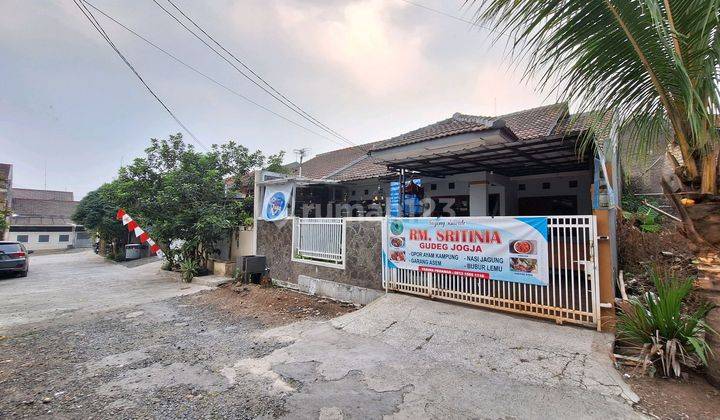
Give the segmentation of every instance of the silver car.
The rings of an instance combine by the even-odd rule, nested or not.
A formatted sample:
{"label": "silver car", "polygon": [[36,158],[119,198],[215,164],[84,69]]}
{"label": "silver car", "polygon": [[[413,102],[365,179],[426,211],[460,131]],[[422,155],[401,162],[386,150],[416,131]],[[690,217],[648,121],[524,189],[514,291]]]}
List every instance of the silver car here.
{"label": "silver car", "polygon": [[0,241],[0,274],[10,273],[25,277],[28,275],[29,265],[29,256],[33,251],[28,251],[22,243],[9,241]]}

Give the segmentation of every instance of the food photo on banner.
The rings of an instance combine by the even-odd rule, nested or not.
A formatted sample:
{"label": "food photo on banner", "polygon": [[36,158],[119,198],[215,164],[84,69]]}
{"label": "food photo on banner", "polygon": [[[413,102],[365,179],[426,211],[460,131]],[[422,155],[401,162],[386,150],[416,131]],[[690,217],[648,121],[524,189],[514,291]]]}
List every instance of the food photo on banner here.
{"label": "food photo on banner", "polygon": [[481,217],[461,218],[388,218],[388,248],[387,263],[389,267],[472,277],[480,279],[490,279],[537,285],[547,285],[549,277],[547,219],[543,217]]}
{"label": "food photo on banner", "polygon": [[284,219],[288,217],[291,200],[294,184],[290,183],[285,184],[269,185],[266,186],[263,202],[262,213],[262,218],[267,221],[275,221]]}

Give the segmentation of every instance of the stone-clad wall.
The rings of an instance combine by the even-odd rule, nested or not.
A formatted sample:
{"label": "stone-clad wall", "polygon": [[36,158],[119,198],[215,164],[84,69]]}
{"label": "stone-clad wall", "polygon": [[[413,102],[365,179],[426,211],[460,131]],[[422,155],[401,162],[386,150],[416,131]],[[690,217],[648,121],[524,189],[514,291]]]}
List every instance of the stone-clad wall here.
{"label": "stone-clad wall", "polygon": [[292,241],[292,220],[287,220],[283,223],[277,223],[258,220],[257,227],[257,254],[266,256],[270,270],[270,276],[274,279],[294,283],[298,283],[298,276],[303,275],[315,278],[367,288],[382,290],[381,254],[382,250],[380,221],[354,221],[346,219],[346,242],[345,269],[341,269],[291,261]]}

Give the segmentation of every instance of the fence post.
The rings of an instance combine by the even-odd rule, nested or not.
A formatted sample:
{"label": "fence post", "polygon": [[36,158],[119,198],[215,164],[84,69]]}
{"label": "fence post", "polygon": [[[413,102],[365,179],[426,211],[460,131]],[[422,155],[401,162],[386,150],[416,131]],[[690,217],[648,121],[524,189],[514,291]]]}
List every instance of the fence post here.
{"label": "fence post", "polygon": [[433,277],[431,272],[426,272],[426,285],[428,297],[432,298],[433,296],[433,290],[432,279]]}
{"label": "fence post", "polygon": [[383,285],[387,294],[389,290],[389,284],[387,261],[387,237],[388,239],[387,230],[388,220],[387,216],[383,216],[380,221],[381,225],[381,263],[382,265],[381,269],[381,273]]}
{"label": "fence post", "polygon": [[[596,302],[598,302],[600,318],[597,320],[600,331],[614,331],[616,318],[614,303],[615,296],[614,289],[612,252],[610,241],[606,239],[600,240],[601,237],[606,238],[610,238],[610,211],[606,210],[594,210],[596,222],[596,237],[595,242],[597,246],[595,258],[598,271],[597,281],[599,286],[596,296]],[[603,307],[603,304],[609,304],[611,307]]]}

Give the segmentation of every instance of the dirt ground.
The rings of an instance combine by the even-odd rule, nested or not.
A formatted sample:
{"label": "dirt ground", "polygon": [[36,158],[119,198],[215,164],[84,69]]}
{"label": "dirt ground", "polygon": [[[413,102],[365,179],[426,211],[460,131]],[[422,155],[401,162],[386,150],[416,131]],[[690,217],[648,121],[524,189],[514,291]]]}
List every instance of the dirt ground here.
{"label": "dirt ground", "polygon": [[695,373],[690,373],[686,379],[652,378],[635,374],[629,369],[626,373],[632,376],[626,380],[641,399],[637,408],[642,411],[662,419],[715,419],[720,418],[720,390],[712,386],[701,376]]}
{"label": "dirt ground", "polygon": [[356,310],[355,306],[304,295],[283,289],[248,285],[234,291],[229,287],[125,307],[89,313],[80,311],[55,319],[17,325],[4,329],[0,337],[0,418],[255,418],[276,417],[288,414],[283,395],[271,395],[259,388],[253,377],[237,376],[231,367],[241,359],[261,357],[289,344],[263,337],[263,332],[273,327],[301,320],[322,320]]}
{"label": "dirt ground", "polygon": [[287,289],[272,287],[265,287],[253,284],[239,285],[234,286],[227,284],[222,286],[213,293],[201,294],[197,296],[198,304],[210,304],[220,311],[226,311],[241,317],[251,317],[258,320],[268,327],[283,325],[305,319],[327,319],[343,315],[358,309],[352,304],[333,301],[303,294]]}

